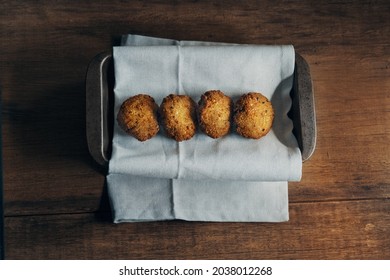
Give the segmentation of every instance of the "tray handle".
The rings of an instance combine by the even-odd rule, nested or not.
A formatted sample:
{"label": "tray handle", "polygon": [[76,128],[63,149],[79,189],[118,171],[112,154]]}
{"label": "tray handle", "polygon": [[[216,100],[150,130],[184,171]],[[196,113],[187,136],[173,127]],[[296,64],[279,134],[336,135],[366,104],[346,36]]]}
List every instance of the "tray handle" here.
{"label": "tray handle", "polygon": [[295,61],[294,80],[292,92],[292,107],[290,111],[294,126],[293,132],[297,139],[301,152],[303,162],[309,159],[312,155],[315,149],[317,132],[316,125],[316,119],[313,88],[309,65],[302,56],[297,53],[296,52]]}
{"label": "tray handle", "polygon": [[103,167],[107,167],[111,152],[111,140],[110,142],[112,132],[109,126],[109,117],[111,112],[110,105],[113,101],[109,98],[112,93],[110,87],[112,84],[113,78],[112,76],[113,70],[109,69],[113,67],[112,58],[112,53],[107,51],[99,54],[93,58],[88,67],[86,78],[86,117],[87,139],[88,147],[91,155],[96,162]]}

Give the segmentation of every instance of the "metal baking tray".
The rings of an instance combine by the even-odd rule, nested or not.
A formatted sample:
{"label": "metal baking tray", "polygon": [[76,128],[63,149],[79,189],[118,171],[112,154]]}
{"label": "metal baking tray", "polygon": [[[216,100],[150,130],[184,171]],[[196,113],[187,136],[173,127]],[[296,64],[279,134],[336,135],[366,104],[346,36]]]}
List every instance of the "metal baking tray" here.
{"label": "metal baking tray", "polygon": [[[112,52],[108,51],[99,54],[93,58],[88,67],[86,77],[86,126],[87,140],[89,151],[94,160],[101,166],[106,167],[111,155],[111,143],[113,132],[114,119],[113,108],[113,100],[114,74]],[[293,121],[293,133],[297,139],[302,156],[302,160],[305,161],[309,159],[315,150],[316,138],[316,120],[313,90],[309,66],[303,57],[296,53],[293,88],[291,92],[292,104],[291,110],[288,114]]]}

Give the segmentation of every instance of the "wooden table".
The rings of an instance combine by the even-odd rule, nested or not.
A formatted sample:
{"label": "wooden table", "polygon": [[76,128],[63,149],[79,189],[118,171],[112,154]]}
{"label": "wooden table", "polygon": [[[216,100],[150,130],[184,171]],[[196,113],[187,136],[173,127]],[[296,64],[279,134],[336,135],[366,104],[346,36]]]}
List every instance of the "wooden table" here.
{"label": "wooden table", "polygon": [[[4,179],[4,242],[6,259],[390,259],[390,1],[352,1],[332,3],[325,1],[299,1],[279,3],[272,1],[235,1],[78,1],[77,5],[69,1],[0,1],[0,80],[2,91],[3,173]],[[285,223],[216,223],[180,221],[112,224],[105,184],[105,174],[94,162],[89,154],[86,141],[85,112],[85,75],[89,61],[98,53],[118,43],[120,34],[132,33],[185,40],[201,40],[236,43],[273,44],[291,44],[310,64],[314,87],[318,131],[317,146],[313,157],[303,165],[303,181],[289,184],[290,221]]]}

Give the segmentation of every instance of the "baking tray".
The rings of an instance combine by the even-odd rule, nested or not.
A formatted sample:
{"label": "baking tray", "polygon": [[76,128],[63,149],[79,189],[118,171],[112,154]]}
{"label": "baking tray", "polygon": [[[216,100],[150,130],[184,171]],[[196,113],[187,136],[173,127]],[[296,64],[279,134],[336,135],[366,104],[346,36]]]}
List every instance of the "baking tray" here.
{"label": "baking tray", "polygon": [[[108,51],[99,54],[93,58],[88,67],[86,77],[86,129],[88,146],[90,154],[97,163],[106,168],[111,155],[111,143],[113,132],[114,117],[113,113],[114,97],[113,89],[114,85],[114,74],[112,52]],[[316,138],[316,120],[313,90],[309,66],[302,56],[296,53],[295,58],[295,64],[293,88],[291,92],[292,104],[290,112],[288,114],[293,121],[293,133],[297,139],[302,156],[302,161],[307,161],[311,156],[315,150]]]}

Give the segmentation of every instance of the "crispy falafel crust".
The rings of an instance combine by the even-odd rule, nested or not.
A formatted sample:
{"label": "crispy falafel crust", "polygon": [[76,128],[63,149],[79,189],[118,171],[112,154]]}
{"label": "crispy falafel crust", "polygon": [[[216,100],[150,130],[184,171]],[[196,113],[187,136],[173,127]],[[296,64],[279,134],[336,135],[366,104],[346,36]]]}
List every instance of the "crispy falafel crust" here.
{"label": "crispy falafel crust", "polygon": [[219,138],[229,133],[231,125],[231,121],[232,101],[230,97],[225,95],[222,91],[218,90],[211,90],[204,93],[201,97],[199,102],[198,113],[199,125],[201,130],[207,135],[214,139]]}
{"label": "crispy falafel crust", "polygon": [[196,131],[196,104],[190,97],[186,95],[182,95],[170,94],[164,98],[160,106],[160,110],[161,122],[163,128],[168,137],[172,138],[177,141],[182,141],[191,139],[195,135]]}
{"label": "crispy falafel crust", "polygon": [[233,117],[236,128],[237,133],[246,138],[258,139],[266,135],[270,130],[272,126],[274,117],[274,111],[271,103],[265,96],[260,93],[256,92],[251,92],[241,96],[234,106],[234,117]]}
{"label": "crispy falafel crust", "polygon": [[152,97],[146,94],[139,94],[129,98],[123,102],[118,113],[117,117],[117,121],[119,125],[127,134],[131,135],[140,141],[145,141],[153,137],[157,134],[159,130],[158,117],[158,106]]}

